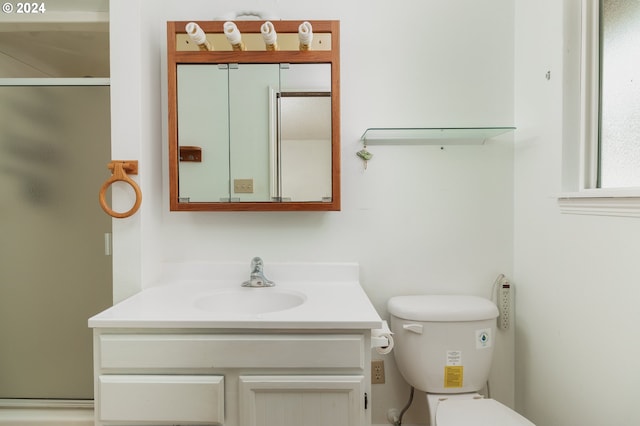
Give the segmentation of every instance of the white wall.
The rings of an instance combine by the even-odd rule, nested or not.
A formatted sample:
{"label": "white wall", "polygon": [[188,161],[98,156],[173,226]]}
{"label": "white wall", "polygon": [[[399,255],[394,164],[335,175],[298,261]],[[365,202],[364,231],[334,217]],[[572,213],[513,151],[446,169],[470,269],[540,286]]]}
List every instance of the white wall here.
{"label": "white wall", "polygon": [[[638,265],[640,254],[640,222],[637,218],[561,215],[555,198],[560,191],[563,134],[570,136],[577,130],[562,121],[563,108],[573,107],[574,99],[563,96],[563,84],[578,79],[577,75],[567,75],[576,68],[568,60],[577,56],[573,46],[564,42],[575,39],[575,30],[579,28],[579,0],[537,0],[516,2],[516,103],[515,182],[515,280],[517,285],[516,376],[517,407],[538,426],[625,426],[640,423],[636,399],[640,370],[634,366],[640,356],[637,327],[640,323]],[[545,78],[546,71],[551,71],[551,81]]]}
{"label": "white wall", "polygon": [[[409,0],[393,4],[383,0],[346,2],[338,0],[311,3],[294,0],[246,1],[174,0],[111,0],[111,58],[113,159],[140,159],[140,183],[144,196],[141,211],[132,218],[114,222],[114,297],[117,301],[159,280],[163,261],[249,261],[255,254],[264,257],[267,271],[270,261],[359,261],[362,285],[381,315],[387,318],[386,301],[393,295],[419,293],[468,293],[488,296],[497,273],[513,274],[513,135],[497,138],[482,146],[434,147],[369,147],[374,156],[366,171],[355,153],[362,147],[358,140],[367,127],[509,126],[513,124],[513,2],[509,0],[451,0],[444,2]],[[269,10],[284,19],[339,19],[341,23],[342,177],[342,212],[238,213],[168,212],[166,119],[165,20],[209,20],[234,10]],[[387,384],[373,386],[373,423],[386,424],[386,409],[403,407],[410,390],[396,371],[391,355],[386,357]],[[500,334],[492,385],[493,395],[507,404],[513,404],[513,373],[512,334]],[[404,423],[426,424],[425,396],[419,393]],[[129,192],[114,190],[115,206],[131,204]]]}

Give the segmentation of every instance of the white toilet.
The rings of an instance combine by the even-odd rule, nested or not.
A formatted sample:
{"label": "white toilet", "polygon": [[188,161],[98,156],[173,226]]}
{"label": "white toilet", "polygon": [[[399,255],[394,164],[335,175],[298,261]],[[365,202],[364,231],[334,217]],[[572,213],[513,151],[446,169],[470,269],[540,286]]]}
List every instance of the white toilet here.
{"label": "white toilet", "polygon": [[391,298],[388,303],[388,310],[391,316],[390,323],[395,343],[395,359],[398,367],[405,380],[416,389],[426,392],[431,426],[535,426],[531,422],[509,408],[492,399],[487,399],[478,393],[486,384],[490,370],[494,347],[495,326],[498,313],[497,306],[487,299],[473,296],[449,295],[422,295],[418,296],[399,296]]}

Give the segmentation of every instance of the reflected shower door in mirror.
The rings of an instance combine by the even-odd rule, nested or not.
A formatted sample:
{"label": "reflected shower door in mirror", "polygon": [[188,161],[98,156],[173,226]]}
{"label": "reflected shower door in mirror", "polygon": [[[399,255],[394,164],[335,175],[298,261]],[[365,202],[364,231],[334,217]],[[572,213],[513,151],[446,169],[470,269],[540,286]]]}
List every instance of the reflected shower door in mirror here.
{"label": "reflected shower door in mirror", "polygon": [[[318,35],[323,48],[331,44],[331,49],[312,51],[195,51],[178,48],[175,39],[183,41],[185,36],[177,33],[183,23],[169,23],[169,52],[176,51],[169,55],[169,141],[171,210],[269,210],[274,211],[297,210],[340,210],[339,137],[338,38],[336,21],[320,21],[319,28],[326,33]],[[298,25],[288,21],[278,21],[275,26],[282,25],[290,31]],[[237,25],[243,31],[252,29],[255,23],[243,22]],[[201,23],[208,35],[217,23]]]}

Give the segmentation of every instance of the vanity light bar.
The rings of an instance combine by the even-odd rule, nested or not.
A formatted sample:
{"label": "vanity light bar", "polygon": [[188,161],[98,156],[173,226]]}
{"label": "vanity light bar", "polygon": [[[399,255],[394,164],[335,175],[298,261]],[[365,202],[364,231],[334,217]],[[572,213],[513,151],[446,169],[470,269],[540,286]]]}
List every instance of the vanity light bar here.
{"label": "vanity light bar", "polygon": [[276,22],[275,24],[270,21],[263,22],[251,21],[208,21],[199,23],[193,22],[186,22],[184,26],[178,25],[176,29],[176,51],[311,51],[331,51],[331,32],[329,28],[325,29],[324,21],[295,23],[288,21]]}

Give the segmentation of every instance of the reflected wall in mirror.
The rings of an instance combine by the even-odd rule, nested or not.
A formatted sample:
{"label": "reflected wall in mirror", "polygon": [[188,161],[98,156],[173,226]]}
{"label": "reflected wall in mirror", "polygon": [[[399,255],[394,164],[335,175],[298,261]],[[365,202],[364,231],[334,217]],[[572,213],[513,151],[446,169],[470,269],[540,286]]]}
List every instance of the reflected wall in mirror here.
{"label": "reflected wall in mirror", "polygon": [[202,51],[190,44],[185,32],[186,22],[168,22],[170,209],[179,211],[302,210],[340,210],[339,68],[338,21],[310,21],[314,32],[314,40],[310,50],[299,50],[293,39],[302,21],[273,21],[275,29],[284,40],[277,51],[269,51],[252,36],[260,35],[261,21],[241,21],[236,23],[248,50],[233,52],[221,37],[224,21],[198,22],[214,50]]}
{"label": "reflected wall in mirror", "polygon": [[275,161],[280,179],[278,183],[279,195],[285,201],[331,201],[331,195],[331,96],[330,92],[306,92],[287,93],[280,93],[279,111],[280,123],[280,137],[276,139],[279,144],[276,149],[277,157]]}

